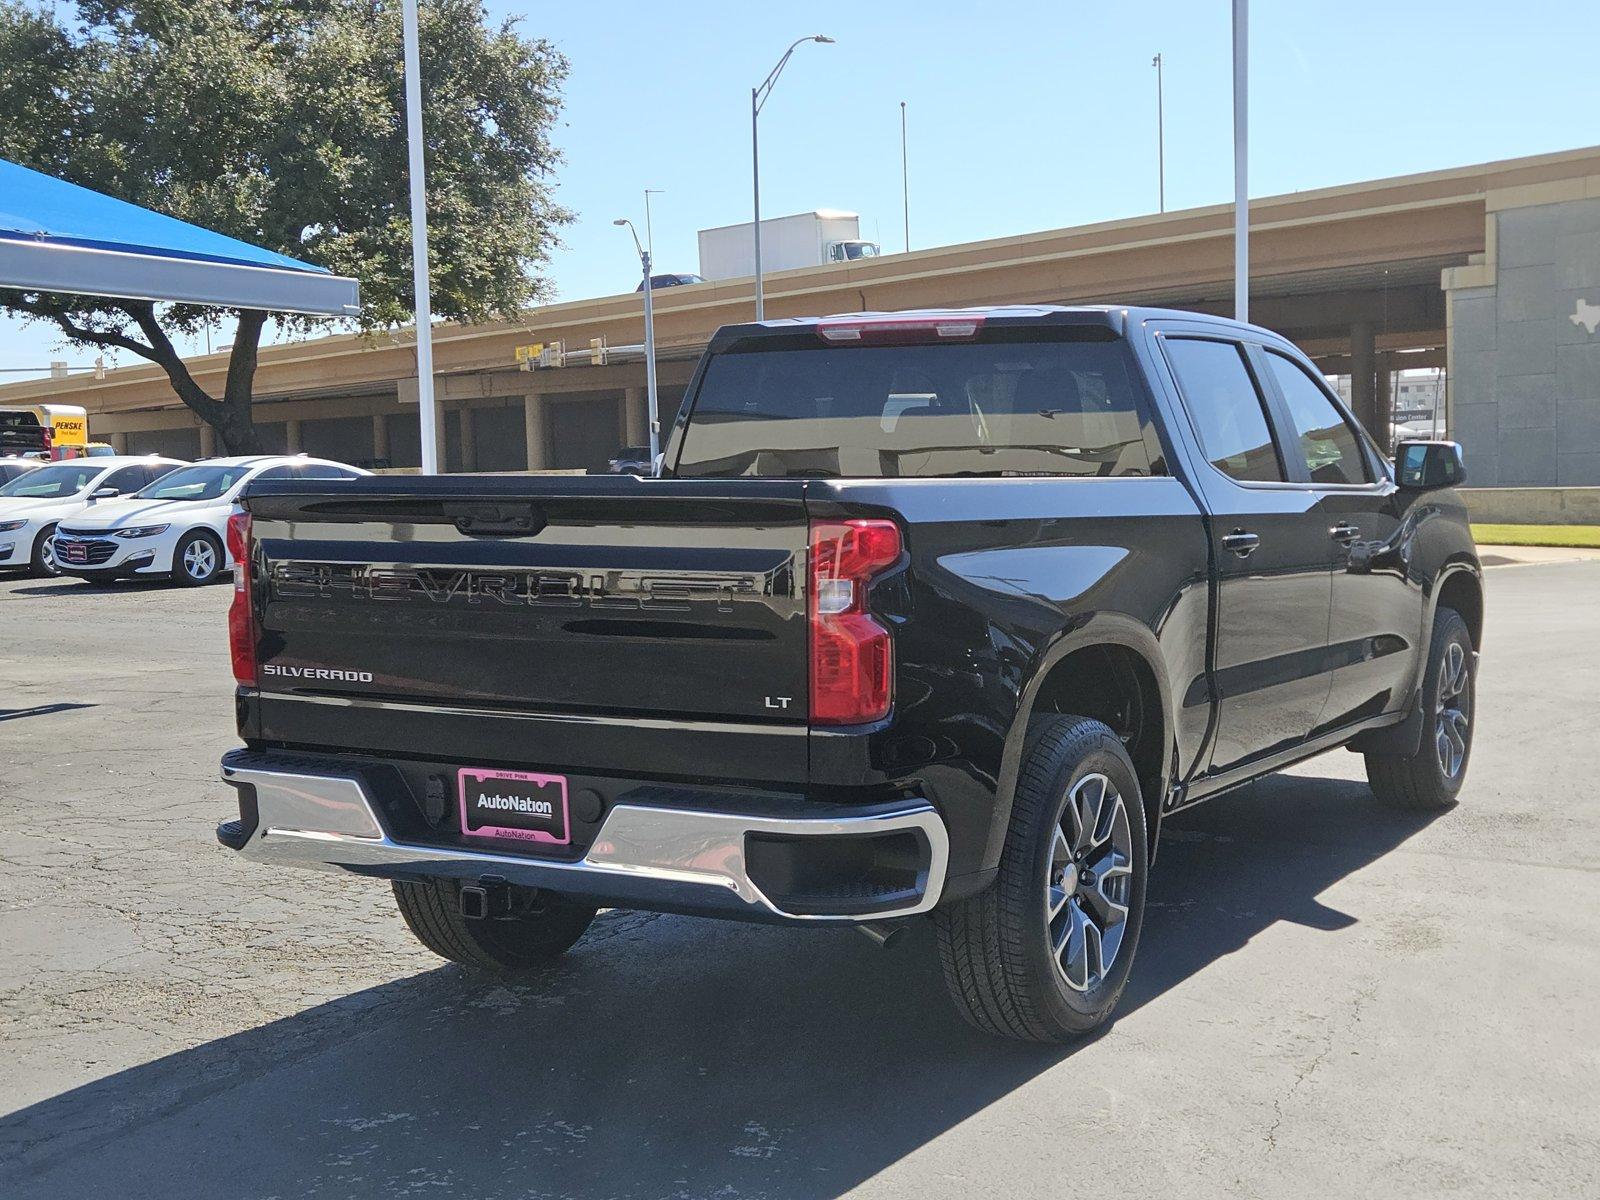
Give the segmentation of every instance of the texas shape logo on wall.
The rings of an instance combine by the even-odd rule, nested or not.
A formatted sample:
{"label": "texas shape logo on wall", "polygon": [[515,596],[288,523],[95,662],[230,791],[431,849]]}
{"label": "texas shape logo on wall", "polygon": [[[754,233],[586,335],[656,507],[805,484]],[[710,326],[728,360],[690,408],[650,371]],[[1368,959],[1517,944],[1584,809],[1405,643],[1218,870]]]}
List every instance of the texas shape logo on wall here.
{"label": "texas shape logo on wall", "polygon": [[1600,326],[1600,306],[1592,305],[1586,299],[1580,298],[1576,301],[1575,311],[1569,318],[1574,325],[1582,326],[1588,334],[1594,335]]}

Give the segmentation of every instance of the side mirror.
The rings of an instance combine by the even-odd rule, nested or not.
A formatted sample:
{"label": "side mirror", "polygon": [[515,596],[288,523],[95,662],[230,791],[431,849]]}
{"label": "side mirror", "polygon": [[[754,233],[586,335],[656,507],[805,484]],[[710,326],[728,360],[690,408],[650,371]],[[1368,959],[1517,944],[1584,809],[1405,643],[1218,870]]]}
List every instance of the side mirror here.
{"label": "side mirror", "polygon": [[121,494],[118,488],[108,486],[104,486],[96,489],[92,492],[90,498],[95,500],[115,497]]}
{"label": "side mirror", "polygon": [[1460,444],[1450,441],[1403,441],[1397,446],[1395,459],[1397,482],[1400,487],[1415,490],[1426,490],[1459,485],[1466,477]]}

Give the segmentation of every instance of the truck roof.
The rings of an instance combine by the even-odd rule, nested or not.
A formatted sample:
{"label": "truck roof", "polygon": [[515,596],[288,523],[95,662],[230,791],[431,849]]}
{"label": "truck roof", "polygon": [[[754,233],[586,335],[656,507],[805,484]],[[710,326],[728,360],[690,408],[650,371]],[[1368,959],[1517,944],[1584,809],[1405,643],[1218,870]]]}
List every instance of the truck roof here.
{"label": "truck roof", "polygon": [[933,322],[979,316],[987,322],[1008,325],[1048,324],[1103,326],[1121,335],[1127,322],[1161,318],[1206,324],[1234,330],[1248,330],[1255,335],[1280,339],[1273,331],[1224,317],[1192,311],[1142,306],[1110,305],[1001,305],[960,308],[934,308],[896,311],[870,311],[775,319],[722,326],[710,340],[709,349],[722,350],[748,338],[787,333],[828,323],[873,322]]}
{"label": "truck roof", "polygon": [[[761,220],[763,225],[781,221],[810,217],[825,220],[848,219],[859,219],[859,214],[853,211],[827,208],[774,216],[764,216]],[[723,230],[748,228],[753,222],[743,221],[698,230],[700,234],[719,232]]]}

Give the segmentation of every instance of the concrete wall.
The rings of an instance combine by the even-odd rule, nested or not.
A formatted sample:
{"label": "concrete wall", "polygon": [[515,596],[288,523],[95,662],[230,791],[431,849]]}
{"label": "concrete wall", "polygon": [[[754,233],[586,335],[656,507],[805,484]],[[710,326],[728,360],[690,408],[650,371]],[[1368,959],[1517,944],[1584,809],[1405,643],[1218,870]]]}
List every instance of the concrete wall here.
{"label": "concrete wall", "polygon": [[1479,487],[1600,486],[1600,198],[1581,198],[1492,211],[1493,251],[1481,286],[1452,288],[1449,293],[1451,353],[1450,435],[1463,444],[1470,482]]}
{"label": "concrete wall", "polygon": [[191,461],[200,457],[201,439],[199,428],[191,425],[186,427],[132,432],[127,435],[124,445],[126,454],[157,454]]}
{"label": "concrete wall", "polygon": [[1463,488],[1462,492],[1472,520],[1477,522],[1536,525],[1600,525],[1600,487],[1494,487],[1490,488]]}
{"label": "concrete wall", "polygon": [[525,417],[524,407],[520,399],[513,405],[470,409],[474,428],[475,456],[475,469],[480,472],[521,471],[527,469]]}
{"label": "concrete wall", "polygon": [[367,415],[300,421],[301,450],[312,456],[342,462],[359,463],[373,458],[373,422]]}

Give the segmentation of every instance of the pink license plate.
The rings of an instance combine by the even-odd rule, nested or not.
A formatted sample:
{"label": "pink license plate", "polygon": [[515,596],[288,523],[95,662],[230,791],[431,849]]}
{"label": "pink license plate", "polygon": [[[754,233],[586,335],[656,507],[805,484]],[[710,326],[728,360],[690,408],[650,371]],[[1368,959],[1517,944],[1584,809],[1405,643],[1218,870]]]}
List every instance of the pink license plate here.
{"label": "pink license plate", "polygon": [[570,843],[567,778],[563,776],[489,769],[463,768],[457,773],[462,834],[472,837],[511,839],[545,844],[566,845]]}

